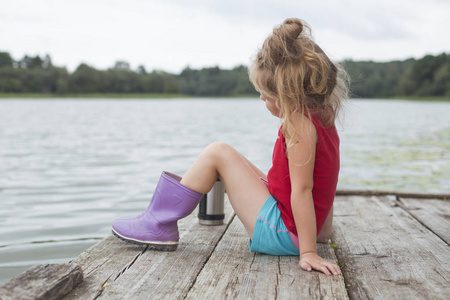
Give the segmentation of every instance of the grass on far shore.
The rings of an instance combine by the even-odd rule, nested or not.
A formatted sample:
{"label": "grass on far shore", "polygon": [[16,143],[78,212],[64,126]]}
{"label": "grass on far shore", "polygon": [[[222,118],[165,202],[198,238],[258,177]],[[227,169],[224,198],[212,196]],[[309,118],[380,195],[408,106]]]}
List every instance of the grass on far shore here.
{"label": "grass on far shore", "polygon": [[100,93],[78,94],[62,94],[40,93],[0,93],[0,99],[12,98],[19,99],[45,99],[60,98],[97,99],[164,99],[187,98],[254,98],[258,98],[259,94],[232,95],[216,96],[196,96],[181,94],[148,93]]}
{"label": "grass on far shore", "polygon": [[[259,94],[237,95],[211,96],[194,96],[182,94],[147,93],[100,93],[78,94],[62,94],[40,93],[0,93],[0,99],[12,98],[19,99],[41,99],[64,98],[93,99],[164,99],[187,98],[258,98]],[[431,96],[430,97],[400,96],[396,96],[394,97],[376,97],[372,99],[387,99],[400,100],[423,101],[433,101],[450,102],[450,96],[435,97]],[[369,99],[371,98],[355,98],[352,100],[360,100]]]}
{"label": "grass on far shore", "polygon": [[37,98],[46,98],[44,99],[57,98],[95,98],[99,99],[103,98],[132,99],[142,99],[181,98],[189,98],[192,96],[180,94],[147,93],[99,93],[77,94],[62,94],[40,93],[0,93],[0,98]]}
{"label": "grass on far shore", "polygon": [[420,96],[422,97],[416,96],[398,96],[394,97],[390,97],[386,99],[390,99],[401,100],[422,101],[435,101],[446,102],[450,102],[450,96],[438,96],[440,97],[432,96]]}

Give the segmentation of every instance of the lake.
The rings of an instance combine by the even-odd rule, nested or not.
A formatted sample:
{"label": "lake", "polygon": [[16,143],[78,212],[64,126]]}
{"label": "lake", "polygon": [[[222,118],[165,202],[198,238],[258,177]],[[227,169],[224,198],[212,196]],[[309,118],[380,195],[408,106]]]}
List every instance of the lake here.
{"label": "lake", "polygon": [[[67,262],[89,247],[110,234],[110,225],[115,218],[136,215],[146,208],[162,171],[167,170],[182,175],[205,146],[219,140],[231,144],[265,172],[270,168],[272,152],[280,121],[271,115],[259,99],[202,99],[157,100],[69,99],[35,100],[5,99],[0,101],[0,285],[35,264]],[[341,169],[338,189],[354,189],[392,190],[410,192],[450,192],[450,102],[416,102],[396,100],[350,100],[347,105],[342,123],[338,128],[341,138]]]}

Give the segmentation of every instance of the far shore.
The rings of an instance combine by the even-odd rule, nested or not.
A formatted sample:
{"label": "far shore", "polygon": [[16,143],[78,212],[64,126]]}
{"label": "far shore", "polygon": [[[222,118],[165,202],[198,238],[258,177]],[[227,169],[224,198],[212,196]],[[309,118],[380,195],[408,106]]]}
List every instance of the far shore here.
{"label": "far shore", "polygon": [[433,96],[426,97],[426,96],[421,97],[415,96],[397,96],[395,97],[390,97],[387,99],[402,100],[421,101],[435,101],[446,102],[450,102],[450,96],[435,97]]}
{"label": "far shore", "polygon": [[[81,94],[53,94],[49,93],[45,94],[41,93],[0,93],[0,99],[55,99],[74,99],[72,98],[81,99],[154,99],[158,99],[203,98],[259,98],[259,94],[235,95],[211,96],[201,96],[181,94],[148,93],[103,93]],[[424,96],[420,97],[414,96],[394,96],[392,97],[366,98],[352,98],[352,100],[367,100],[374,99],[397,100],[424,101],[431,101],[450,102],[450,96],[436,97],[431,96],[429,97]]]}
{"label": "far shore", "polygon": [[0,99],[14,98],[15,99],[45,99],[60,98],[68,99],[66,98],[89,99],[156,99],[172,99],[187,98],[185,99],[194,98],[259,98],[259,94],[237,95],[209,96],[203,96],[180,94],[149,93],[101,93],[79,94],[56,94],[30,93],[0,93]]}
{"label": "far shore", "polygon": [[101,98],[108,99],[114,98],[121,99],[158,99],[165,98],[163,99],[178,98],[192,98],[192,96],[180,94],[139,93],[100,93],[78,94],[70,94],[32,93],[0,93],[0,98],[17,98],[36,99],[67,98],[72,98],[89,99],[94,98],[103,99]]}

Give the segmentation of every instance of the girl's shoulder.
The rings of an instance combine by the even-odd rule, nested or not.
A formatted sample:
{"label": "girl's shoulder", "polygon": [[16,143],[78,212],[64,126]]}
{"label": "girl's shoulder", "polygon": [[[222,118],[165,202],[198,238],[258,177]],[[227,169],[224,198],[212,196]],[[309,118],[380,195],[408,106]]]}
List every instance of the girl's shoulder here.
{"label": "girl's shoulder", "polygon": [[286,129],[287,134],[295,140],[297,140],[301,137],[305,137],[307,135],[317,135],[316,124],[317,119],[311,114],[309,116],[303,113],[293,113],[290,119],[290,125]]}

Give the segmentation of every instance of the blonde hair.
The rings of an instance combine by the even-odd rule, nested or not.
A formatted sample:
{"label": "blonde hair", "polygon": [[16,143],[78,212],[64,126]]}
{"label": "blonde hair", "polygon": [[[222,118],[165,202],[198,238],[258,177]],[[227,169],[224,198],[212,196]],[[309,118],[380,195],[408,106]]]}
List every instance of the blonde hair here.
{"label": "blonde hair", "polygon": [[273,33],[266,39],[249,68],[249,77],[256,90],[275,100],[284,120],[283,135],[288,139],[294,138],[287,132],[292,124],[292,113],[297,112],[305,113],[310,118],[313,113],[320,121],[324,127],[332,127],[335,123],[343,99],[348,97],[348,76],[341,66],[332,62],[318,45],[312,39],[310,26],[304,21],[293,17],[284,21],[282,25],[274,28]]}

